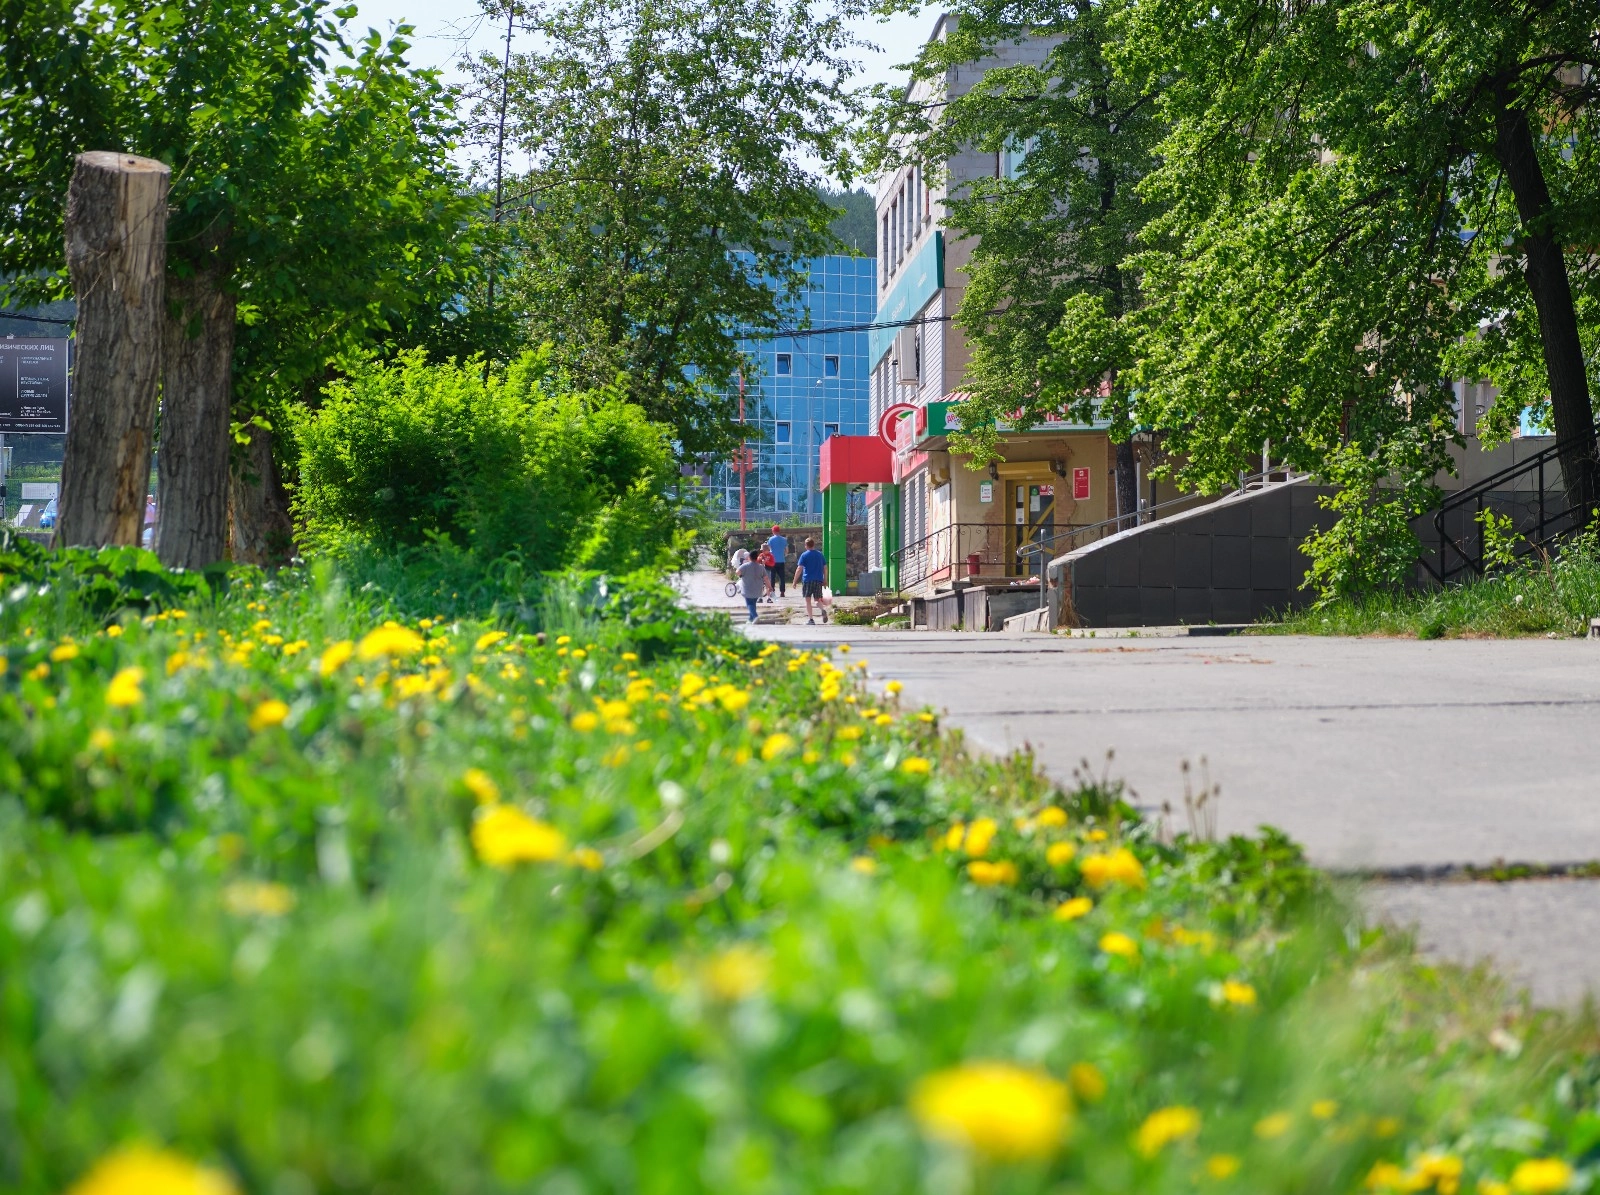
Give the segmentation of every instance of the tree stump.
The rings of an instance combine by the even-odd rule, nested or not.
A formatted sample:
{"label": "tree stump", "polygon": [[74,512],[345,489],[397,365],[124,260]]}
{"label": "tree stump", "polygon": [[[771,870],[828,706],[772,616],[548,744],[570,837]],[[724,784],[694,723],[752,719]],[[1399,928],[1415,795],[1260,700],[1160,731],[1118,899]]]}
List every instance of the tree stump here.
{"label": "tree stump", "polygon": [[154,547],[163,563],[170,567],[201,568],[223,559],[227,549],[231,443],[230,428],[232,359],[235,339],[236,301],[225,287],[221,268],[210,268],[168,278],[169,311],[163,353],[160,441],[157,461],[159,508]]}
{"label": "tree stump", "polygon": [[165,317],[166,222],[170,170],[160,161],[107,151],[80,154],[68,190],[65,222],[67,263],[77,305],[77,337],[56,542],[72,545],[138,544],[141,534],[149,476]]}

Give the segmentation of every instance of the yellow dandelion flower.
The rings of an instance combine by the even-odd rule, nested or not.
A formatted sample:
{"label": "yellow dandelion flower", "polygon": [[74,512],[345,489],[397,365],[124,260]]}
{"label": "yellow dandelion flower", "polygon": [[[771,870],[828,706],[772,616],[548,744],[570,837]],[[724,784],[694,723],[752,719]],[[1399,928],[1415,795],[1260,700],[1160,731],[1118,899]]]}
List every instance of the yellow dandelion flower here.
{"label": "yellow dandelion flower", "polygon": [[1088,831],[1085,836],[1087,841],[1093,843],[1105,842],[1110,836],[1105,830],[1096,828]]}
{"label": "yellow dandelion flower", "polygon": [[507,637],[504,631],[495,630],[486,632],[478,637],[474,644],[474,652],[484,652],[489,648]]}
{"label": "yellow dandelion flower", "polygon": [[1221,983],[1220,994],[1222,1002],[1235,1006],[1252,1007],[1257,1003],[1257,993],[1255,988],[1247,982],[1229,979]]}
{"label": "yellow dandelion flower", "polygon": [[501,800],[501,791],[497,783],[483,769],[472,767],[464,772],[461,779],[462,784],[480,804],[489,805],[497,803]]}
{"label": "yellow dandelion flower", "polygon": [[861,855],[852,858],[850,862],[851,871],[868,876],[876,874],[879,869],[878,861],[871,856]]}
{"label": "yellow dandelion flower", "polygon": [[255,880],[240,880],[230,884],[224,889],[223,896],[225,907],[232,913],[239,916],[261,916],[276,917],[285,915],[292,910],[296,902],[296,896],[292,889],[281,883]]}
{"label": "yellow dandelion flower", "polygon": [[68,1195],[237,1195],[237,1187],[225,1173],[198,1165],[173,1152],[136,1145],[123,1148],[102,1159],[68,1191]]}
{"label": "yellow dandelion flower", "polygon": [[962,846],[969,857],[981,857],[986,854],[998,829],[998,824],[994,819],[985,817],[976,819],[966,828],[962,841]]}
{"label": "yellow dandelion flower", "polygon": [[302,639],[298,639],[284,644],[282,650],[282,654],[286,657],[292,657],[307,649],[309,645],[308,641]]}
{"label": "yellow dandelion flower", "polygon": [[124,628],[119,624],[115,624],[105,628],[104,634],[108,637],[113,638],[120,637],[124,632]]}
{"label": "yellow dandelion flower", "polygon": [[1071,862],[1076,856],[1077,848],[1073,843],[1067,842],[1058,842],[1050,845],[1046,851],[1046,862],[1053,867],[1062,867]]}
{"label": "yellow dandelion flower", "polygon": [[1065,811],[1055,806],[1049,806],[1040,811],[1034,820],[1036,825],[1042,828],[1058,828],[1068,825],[1068,817]]}
{"label": "yellow dandelion flower", "polygon": [[693,697],[706,687],[707,683],[703,677],[695,673],[690,672],[684,674],[679,683],[678,691],[681,698],[688,699]]}
{"label": "yellow dandelion flower", "polygon": [[1100,889],[1118,882],[1138,889],[1145,886],[1145,873],[1141,863],[1127,847],[1121,847],[1107,854],[1096,854],[1087,856],[1080,862],[1080,869],[1086,882],[1093,888]]}
{"label": "yellow dandelion flower", "polygon": [[926,758],[918,756],[910,756],[901,762],[900,769],[903,773],[909,776],[926,776],[930,774],[932,765]]}
{"label": "yellow dandelion flower", "polygon": [[1003,1062],[971,1062],[931,1074],[917,1083],[910,1100],[911,1112],[925,1134],[938,1140],[961,1146],[987,1158],[1007,1161],[1046,1158],[1061,1146],[1070,1113],[1070,1101],[1066,1086],[1042,1071]]}
{"label": "yellow dandelion flower", "polygon": [[116,673],[107,687],[106,700],[109,705],[119,708],[127,708],[140,704],[145,698],[141,687],[145,676],[144,669],[137,667],[126,667]]}
{"label": "yellow dandelion flower", "polygon": [[707,961],[703,969],[703,982],[709,994],[722,1001],[731,1002],[742,1000],[762,990],[768,981],[771,968],[770,961],[765,953],[748,944],[736,944],[718,952]]}
{"label": "yellow dandelion flower", "polygon": [[970,879],[980,886],[1007,885],[1017,883],[1018,871],[1014,863],[1008,860],[995,862],[978,859],[968,863],[967,870]]}
{"label": "yellow dandelion flower", "polygon": [[585,648],[574,648],[571,652],[571,659],[580,660],[587,658],[588,652]]}
{"label": "yellow dandelion flower", "polygon": [[730,685],[718,686],[717,695],[717,700],[725,711],[731,713],[738,713],[748,706],[750,699],[749,692]]}
{"label": "yellow dandelion flower", "polygon": [[604,864],[603,854],[594,848],[585,846],[576,848],[569,854],[567,861],[585,870],[594,871],[602,870]]}
{"label": "yellow dandelion flower", "polygon": [[795,739],[787,733],[779,732],[767,736],[760,749],[760,756],[765,761],[771,761],[792,750],[795,745]]}
{"label": "yellow dandelion flower", "polygon": [[1373,1134],[1380,1139],[1390,1138],[1398,1134],[1402,1127],[1401,1121],[1397,1118],[1390,1116],[1378,1118],[1373,1124]]}
{"label": "yellow dandelion flower", "polygon": [[1480,1178],[1476,1185],[1477,1195],[1512,1195],[1512,1190],[1508,1182],[1493,1179]]}
{"label": "yellow dandelion flower", "polygon": [[621,654],[621,660],[625,662],[636,662],[640,659],[637,653],[630,651],[626,651]]}
{"label": "yellow dandelion flower", "polygon": [[549,862],[562,860],[567,855],[567,839],[558,829],[527,814],[514,806],[497,804],[485,807],[473,825],[471,835],[474,848],[480,859],[491,866],[504,868],[520,862]]}
{"label": "yellow dandelion flower", "polygon": [[935,715],[924,710],[916,715],[918,720],[927,724],[933,724],[936,720]]}
{"label": "yellow dandelion flower", "polygon": [[1320,1099],[1311,1103],[1309,1111],[1312,1117],[1321,1120],[1331,1120],[1338,1114],[1339,1104],[1331,1099]]}
{"label": "yellow dandelion flower", "polygon": [[836,738],[843,741],[853,741],[862,738],[862,729],[857,725],[852,725],[841,726],[835,733]]}
{"label": "yellow dandelion flower", "polygon": [[885,690],[888,695],[892,697],[898,696],[903,690],[903,684],[897,680],[890,680],[885,686]]}
{"label": "yellow dandelion flower", "polygon": [[1228,1179],[1237,1173],[1241,1166],[1241,1161],[1237,1156],[1229,1154],[1217,1154],[1209,1157],[1205,1165],[1206,1173],[1213,1179],[1220,1181]]}
{"label": "yellow dandelion flower", "polygon": [[842,654],[847,654],[851,651],[851,647],[848,643],[838,645],[837,650]]}
{"label": "yellow dandelion flower", "polygon": [[49,655],[50,660],[54,662],[65,662],[77,658],[81,653],[80,647],[74,642],[69,640],[63,642],[52,650]]}
{"label": "yellow dandelion flower", "polygon": [[1110,955],[1133,959],[1138,956],[1139,950],[1137,942],[1127,934],[1117,931],[1109,931],[1101,937],[1098,944],[1101,951]]}
{"label": "yellow dandelion flower", "polygon": [[1258,1138],[1265,1140],[1275,1139],[1287,1133],[1292,1126],[1293,1120],[1292,1116],[1286,1112],[1277,1112],[1262,1118],[1255,1123],[1253,1131]]}
{"label": "yellow dandelion flower", "polygon": [[190,653],[180,650],[170,653],[165,664],[166,675],[170,677],[174,675],[188,664],[190,660]]}
{"label": "yellow dandelion flower", "polygon": [[269,619],[263,618],[253,622],[251,630],[257,634],[270,628],[271,624]]}
{"label": "yellow dandelion flower", "polygon": [[572,642],[571,636],[563,634],[556,638],[555,643],[558,647],[566,646]]}
{"label": "yellow dandelion flower", "polygon": [[1193,1138],[1198,1135],[1201,1125],[1201,1119],[1197,1109],[1185,1106],[1169,1106],[1151,1113],[1142,1123],[1136,1134],[1135,1143],[1138,1152],[1146,1158],[1153,1158],[1170,1144]]}
{"label": "yellow dandelion flower", "polygon": [[351,659],[355,652],[355,645],[349,640],[342,640],[329,645],[324,650],[316,667],[321,678],[326,679],[333,675]]}
{"label": "yellow dandelion flower", "polygon": [[1086,896],[1079,896],[1068,900],[1057,906],[1052,915],[1054,919],[1062,921],[1072,921],[1086,916],[1093,908],[1093,900]]}
{"label": "yellow dandelion flower", "polygon": [[600,725],[600,719],[595,713],[588,711],[583,711],[573,716],[570,723],[572,729],[580,733],[590,733]]}
{"label": "yellow dandelion flower", "polygon": [[386,658],[405,658],[420,653],[424,647],[424,640],[418,633],[391,621],[369,632],[364,636],[356,650],[359,660],[368,661]]}
{"label": "yellow dandelion flower", "polygon": [[249,730],[257,731],[282,725],[290,713],[290,707],[280,699],[268,699],[257,706],[248,719]]}
{"label": "yellow dandelion flower", "polygon": [[1552,1195],[1567,1189],[1573,1177],[1572,1167],[1562,1159],[1555,1158],[1526,1159],[1517,1165],[1510,1178],[1510,1188],[1518,1195]]}
{"label": "yellow dandelion flower", "polygon": [[114,746],[115,738],[111,731],[104,727],[98,727],[89,735],[88,744],[91,749],[102,753],[108,751]]}
{"label": "yellow dandelion flower", "polygon": [[1077,1062],[1068,1069],[1068,1082],[1074,1094],[1087,1103],[1097,1102],[1105,1096],[1108,1086],[1103,1074],[1094,1064],[1087,1062]]}

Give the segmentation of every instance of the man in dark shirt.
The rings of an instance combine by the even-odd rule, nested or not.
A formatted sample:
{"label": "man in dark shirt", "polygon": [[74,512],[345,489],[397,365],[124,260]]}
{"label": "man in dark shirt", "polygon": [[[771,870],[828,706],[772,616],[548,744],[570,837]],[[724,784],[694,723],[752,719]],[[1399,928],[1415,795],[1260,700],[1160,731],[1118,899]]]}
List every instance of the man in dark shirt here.
{"label": "man in dark shirt", "polygon": [[801,584],[809,625],[815,625],[812,609],[812,600],[816,599],[818,610],[823,622],[827,623],[827,610],[823,592],[826,579],[826,560],[823,554],[814,547],[814,539],[808,537],[805,541],[805,550],[797,559],[794,579]]}

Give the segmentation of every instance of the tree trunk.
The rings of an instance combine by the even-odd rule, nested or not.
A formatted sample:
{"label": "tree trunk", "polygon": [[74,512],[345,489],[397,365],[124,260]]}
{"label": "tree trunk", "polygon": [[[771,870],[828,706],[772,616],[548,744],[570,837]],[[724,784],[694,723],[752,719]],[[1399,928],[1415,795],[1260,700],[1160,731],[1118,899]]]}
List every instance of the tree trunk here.
{"label": "tree trunk", "polygon": [[168,315],[165,330],[159,452],[157,456],[159,509],[154,548],[168,567],[201,568],[223,559],[227,546],[232,358],[235,332],[235,298],[223,288],[223,270],[214,267],[185,277],[168,279]]}
{"label": "tree trunk", "polygon": [[69,186],[65,220],[67,261],[77,306],[77,337],[56,542],[72,545],[139,544],[148,485],[165,313],[166,222],[170,169],[159,161],[108,152],[80,154]]}
{"label": "tree trunk", "polygon": [[1496,157],[1510,185],[1522,228],[1519,244],[1525,255],[1524,272],[1537,312],[1565,488],[1569,504],[1586,524],[1600,494],[1600,471],[1593,412],[1572,293],[1561,241],[1553,223],[1552,202],[1526,111],[1516,105],[1508,84],[1504,79],[1497,86]]}
{"label": "tree trunk", "polygon": [[1135,454],[1130,440],[1115,444],[1115,475],[1117,511],[1119,518],[1117,529],[1121,531],[1136,525],[1138,520],[1138,490]]}
{"label": "tree trunk", "polygon": [[236,561],[275,568],[286,563],[294,553],[293,530],[287,494],[272,450],[272,432],[258,424],[248,426],[248,440],[243,452],[234,462],[230,491],[233,557]]}

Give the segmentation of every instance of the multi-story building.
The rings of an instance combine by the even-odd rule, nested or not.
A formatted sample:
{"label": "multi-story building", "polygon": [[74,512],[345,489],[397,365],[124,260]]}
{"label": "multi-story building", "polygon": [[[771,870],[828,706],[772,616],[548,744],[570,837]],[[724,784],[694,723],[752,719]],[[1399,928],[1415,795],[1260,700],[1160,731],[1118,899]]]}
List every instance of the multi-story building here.
{"label": "multi-story building", "polygon": [[[930,588],[971,576],[1025,577],[1038,566],[1026,556],[1027,544],[1042,545],[1067,526],[1087,526],[1118,514],[1108,503],[1112,448],[1103,427],[1066,422],[1045,423],[1024,433],[1003,432],[1002,460],[982,471],[971,470],[966,455],[950,451],[947,433],[958,428],[962,377],[970,354],[963,334],[950,320],[961,304],[974,241],[947,230],[947,201],[980,177],[1015,176],[1020,154],[971,150],[954,156],[931,179],[913,164],[878,180],[879,262],[877,323],[870,344],[872,426],[877,428],[885,413],[902,403],[914,409],[899,421],[894,466],[896,484],[868,488],[869,566],[897,579],[904,589]],[[918,83],[909,99],[930,105],[965,94],[991,67],[1044,62],[1054,42],[1043,38],[999,45],[990,58],[948,70],[942,79]],[[954,31],[954,17],[941,15],[931,37],[942,39]]]}
{"label": "multi-story building", "polygon": [[[865,435],[868,426],[869,390],[868,332],[876,307],[875,258],[832,255],[811,260],[808,289],[795,316],[797,326],[809,316],[808,327],[798,335],[744,342],[741,347],[757,365],[757,372],[743,380],[746,421],[754,433],[748,443],[748,471],[742,475],[736,460],[714,466],[710,481],[724,519],[739,518],[742,479],[745,516],[752,522],[818,522],[823,512],[817,482],[821,445],[830,435]],[[858,328],[835,333],[828,328]]]}

